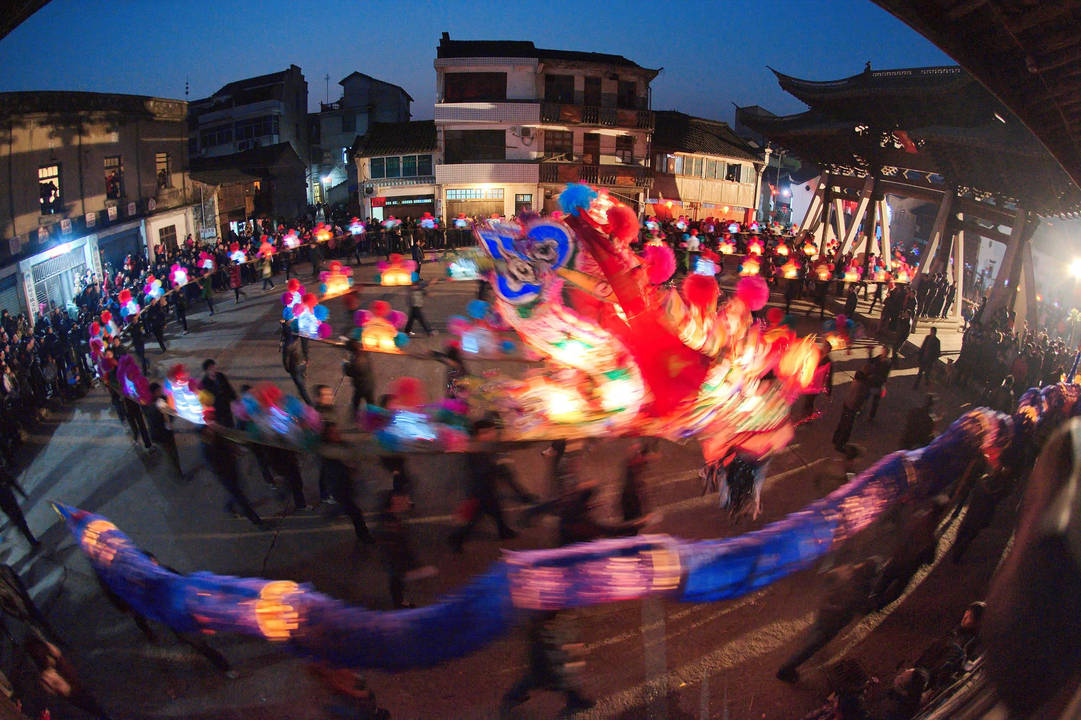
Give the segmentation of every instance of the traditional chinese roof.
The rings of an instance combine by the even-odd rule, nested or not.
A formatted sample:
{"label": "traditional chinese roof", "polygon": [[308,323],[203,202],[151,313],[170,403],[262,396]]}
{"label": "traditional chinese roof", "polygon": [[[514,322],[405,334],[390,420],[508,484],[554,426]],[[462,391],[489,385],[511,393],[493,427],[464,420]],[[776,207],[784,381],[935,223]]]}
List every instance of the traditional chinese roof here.
{"label": "traditional chinese roof", "polygon": [[354,71],[347,75],[337,83],[344,86],[349,79],[355,76],[366,78],[375,83],[385,86],[398,89],[407,97],[410,102],[414,100],[404,88],[396,84],[391,83],[358,71]]}
{"label": "traditional chinese roof", "polygon": [[948,54],[1006,104],[1050,151],[1077,184],[1081,184],[1081,2],[1069,0],[873,0],[879,5],[915,29]]}
{"label": "traditional chinese roof", "polygon": [[435,124],[433,120],[422,120],[392,123],[373,122],[369,124],[368,131],[364,136],[358,137],[353,147],[354,155],[362,157],[373,157],[414,153],[426,153],[435,151],[437,144]]}
{"label": "traditional chinese roof", "polygon": [[475,41],[451,40],[445,33],[437,49],[437,58],[467,58],[482,57],[505,58],[534,58],[540,60],[558,60],[618,66],[642,70],[655,76],[659,71],[646,68],[620,55],[600,53],[537,48],[531,41],[521,41],[487,40]]}
{"label": "traditional chinese roof", "polygon": [[41,8],[47,4],[48,0],[0,0],[0,38],[4,37]]}
{"label": "traditional chinese roof", "polygon": [[831,82],[808,81],[777,73],[780,84],[812,107],[805,113],[779,117],[760,109],[742,108],[737,111],[740,122],[805,160],[836,171],[890,177],[913,171],[932,177],[943,186],[969,191],[975,196],[995,197],[1046,215],[1066,215],[1081,212],[1081,193],[1056,161],[1024,125],[994,97],[959,68],[949,72],[942,68],[870,72]]}
{"label": "traditional chinese roof", "polygon": [[726,123],[692,116],[676,111],[656,111],[652,144],[654,148],[661,151],[693,153],[751,160],[759,159],[752,147],[735,133]]}

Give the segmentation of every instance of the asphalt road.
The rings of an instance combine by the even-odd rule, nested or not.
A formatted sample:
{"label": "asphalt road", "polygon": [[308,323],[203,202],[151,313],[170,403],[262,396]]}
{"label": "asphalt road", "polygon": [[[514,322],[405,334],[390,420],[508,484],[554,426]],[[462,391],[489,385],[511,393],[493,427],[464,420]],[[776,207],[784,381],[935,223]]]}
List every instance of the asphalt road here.
{"label": "asphalt road", "polygon": [[[116,718],[279,719],[311,720],[338,717],[342,704],[311,674],[309,664],[264,641],[227,636],[209,638],[233,663],[240,677],[229,680],[163,630],[158,644],[147,643],[130,619],[117,612],[101,594],[85,559],[46,502],[53,499],[103,514],[166,564],[185,572],[198,570],[308,582],[322,592],[371,608],[390,608],[389,596],[377,554],[355,545],[351,523],[326,509],[288,513],[246,458],[247,485],[260,513],[274,521],[267,533],[223,513],[224,492],[201,465],[197,439],[189,430],[178,438],[188,482],[177,481],[161,458],[135,447],[113,414],[103,390],[54,413],[30,439],[24,473],[29,523],[49,549],[33,557],[12,527],[4,527],[0,559],[18,569],[68,645],[68,653],[87,684]],[[965,565],[939,562],[899,603],[855,626],[805,666],[798,686],[783,685],[772,675],[810,623],[821,592],[817,571],[807,570],[738,600],[703,605],[648,600],[591,608],[575,613],[587,659],[583,689],[598,705],[582,718],[797,718],[818,705],[827,692],[822,666],[846,652],[884,681],[958,620],[965,604],[980,597],[1010,532],[1008,519],[1001,519],[995,530],[978,539]],[[713,495],[702,496],[697,444],[662,443],[661,456],[647,470],[650,507],[660,518],[650,530],[699,539],[744,533],[798,509],[838,485],[843,471],[829,441],[839,414],[843,385],[866,355],[863,347],[836,356],[838,401],[818,401],[824,416],[799,428],[794,442],[771,463],[759,520],[735,525]],[[394,718],[495,718],[500,698],[525,669],[526,646],[520,630],[467,657],[430,669],[395,674],[367,673],[369,685]],[[212,356],[236,386],[268,379],[292,393],[277,350],[281,277],[276,288],[262,295],[254,284],[240,305],[221,294],[213,319],[203,310],[189,315],[190,335],[172,335],[167,354],[149,342],[153,375],[183,361],[194,373],[203,359]],[[498,558],[502,548],[520,549],[550,546],[554,528],[540,523],[502,545],[486,526],[460,556],[450,553],[446,540],[463,487],[460,457],[421,457],[408,460],[419,481],[412,529],[421,560],[439,567],[439,575],[409,589],[418,606],[459,585]],[[924,396],[909,389],[915,371],[909,359],[895,371],[875,422],[858,421],[852,441],[866,448],[857,470],[895,449],[906,411]],[[601,512],[614,517],[626,441],[592,442],[583,454],[582,473],[602,483]],[[430,361],[381,355],[376,362],[378,390],[403,373],[420,377],[434,397],[441,385],[442,367]],[[341,350],[312,342],[309,381],[335,387],[340,408],[348,404],[349,384],[340,382]],[[434,285],[426,311],[439,329],[473,297],[474,283]],[[537,445],[510,453],[520,481],[542,496],[549,490],[550,463]],[[563,698],[538,692],[515,717],[546,718],[557,716]],[[375,464],[363,470],[363,504],[370,510],[390,477]],[[964,408],[961,400],[943,389],[938,397],[942,428]],[[365,301],[383,298],[405,311],[406,291],[365,288]],[[53,718],[85,717],[62,703],[51,702]],[[304,466],[308,501],[316,500],[314,465]],[[336,331],[345,318],[339,300],[330,302]],[[438,347],[447,337],[416,338],[417,347]],[[520,373],[522,364],[502,362],[483,365]],[[31,710],[42,706],[40,693],[28,692]],[[812,321],[801,319],[801,334],[816,329]],[[425,277],[437,277],[439,268],[426,264]],[[4,658],[25,669],[25,659],[10,655]],[[521,507],[507,501],[512,523]],[[14,671],[15,680],[28,683],[26,672]]]}

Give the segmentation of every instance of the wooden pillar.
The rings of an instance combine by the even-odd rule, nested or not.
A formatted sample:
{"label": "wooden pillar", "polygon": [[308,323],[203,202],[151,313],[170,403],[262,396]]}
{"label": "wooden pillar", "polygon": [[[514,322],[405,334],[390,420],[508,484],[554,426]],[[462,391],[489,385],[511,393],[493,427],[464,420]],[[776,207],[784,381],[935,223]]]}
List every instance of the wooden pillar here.
{"label": "wooden pillar", "polygon": [[878,213],[882,236],[881,245],[882,258],[885,260],[887,268],[891,267],[890,262],[892,257],[891,252],[890,227],[890,223],[886,199],[884,198],[878,201]]}
{"label": "wooden pillar", "polygon": [[1027,242],[1024,247],[1022,253],[1022,283],[1025,289],[1026,311],[1024,315],[1024,319],[1028,328],[1037,328],[1039,321],[1039,312],[1040,306],[1034,272],[1034,265],[1032,255],[1032,242]]}
{"label": "wooden pillar", "polygon": [[964,231],[959,229],[954,236],[953,245],[953,279],[955,298],[953,309],[950,316],[954,321],[961,322],[962,316],[964,289],[964,272],[965,240]]}
{"label": "wooden pillar", "polygon": [[830,231],[830,219],[832,199],[832,178],[829,174],[825,174],[825,184],[823,189],[822,204],[822,233],[821,240],[818,244],[820,254],[825,253]]}
{"label": "wooden pillar", "polygon": [[931,273],[935,257],[942,242],[955,195],[951,188],[942,198],[922,260],[913,286],[917,288],[923,275]]}
{"label": "wooden pillar", "polygon": [[852,218],[851,223],[847,228],[847,232],[838,250],[839,255],[848,252],[856,237],[867,210],[870,203],[874,187],[874,175],[868,175],[865,179],[863,187],[861,191],[856,211]]}
{"label": "wooden pillar", "polygon": [[839,244],[846,235],[846,226],[844,210],[844,200],[841,198],[833,198],[833,217],[835,218],[837,229],[837,238]]}
{"label": "wooden pillar", "polygon": [[1018,261],[1028,221],[1028,214],[1024,209],[1019,208],[1015,211],[1013,224],[1009,240],[987,304],[985,315],[990,316],[1002,308],[1013,305],[1011,297],[1016,291],[1016,285],[1020,277],[1020,268],[1014,276],[1014,268]]}
{"label": "wooden pillar", "polygon": [[819,223],[821,212],[822,194],[828,173],[823,173],[819,178],[818,185],[812,198],[805,215],[800,225],[800,230],[803,231],[815,232]]}
{"label": "wooden pillar", "polygon": [[864,231],[866,238],[864,249],[863,272],[863,277],[868,277],[870,270],[870,258],[873,245],[878,207],[878,203],[874,197],[877,183],[875,178],[872,175],[871,184],[871,192],[868,199],[869,205],[864,220]]}

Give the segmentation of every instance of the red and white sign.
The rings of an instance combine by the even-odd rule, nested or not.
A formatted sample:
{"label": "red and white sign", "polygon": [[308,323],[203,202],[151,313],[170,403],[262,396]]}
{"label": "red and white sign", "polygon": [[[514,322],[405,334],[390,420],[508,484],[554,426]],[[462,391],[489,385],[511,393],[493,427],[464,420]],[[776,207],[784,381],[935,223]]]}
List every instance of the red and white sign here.
{"label": "red and white sign", "polygon": [[373,197],[370,199],[371,207],[385,207],[386,203],[386,197]]}

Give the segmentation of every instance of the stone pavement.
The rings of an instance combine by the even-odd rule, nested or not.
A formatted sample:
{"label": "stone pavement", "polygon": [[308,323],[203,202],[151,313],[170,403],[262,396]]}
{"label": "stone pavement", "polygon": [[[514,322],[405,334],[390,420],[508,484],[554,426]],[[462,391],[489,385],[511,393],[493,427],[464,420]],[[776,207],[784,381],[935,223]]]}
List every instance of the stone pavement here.
{"label": "stone pavement", "polygon": [[[137,448],[116,419],[102,390],[54,414],[31,439],[22,481],[31,499],[24,503],[31,526],[48,548],[34,557],[10,526],[5,528],[0,560],[14,565],[69,645],[68,651],[87,684],[117,718],[318,719],[334,717],[335,700],[311,675],[306,664],[280,647],[254,639],[226,636],[209,638],[233,663],[241,677],[229,680],[162,630],[159,644],[147,644],[131,620],[117,613],[100,593],[85,559],[47,503],[57,500],[105,515],[164,563],[184,572],[199,570],[309,582],[322,592],[368,607],[388,609],[390,601],[377,553],[355,544],[350,523],[330,510],[287,512],[247,459],[247,486],[259,512],[274,523],[268,533],[223,513],[224,492],[203,468],[195,434],[182,432],[178,442],[188,481],[177,480],[160,457]],[[811,619],[819,591],[817,576],[809,570],[727,604],[691,605],[654,601],[589,608],[579,614],[589,671],[584,687],[600,704],[588,717],[734,717],[798,718],[826,694],[814,660],[802,686],[781,685],[771,675]],[[661,458],[648,469],[650,505],[661,518],[653,530],[697,539],[740,534],[798,509],[838,484],[840,468],[828,442],[840,411],[841,386],[835,400],[819,399],[823,417],[798,429],[796,440],[771,463],[760,520],[736,525],[716,505],[716,496],[702,496],[696,473],[701,461],[695,444],[662,443]],[[525,642],[518,631],[475,654],[434,668],[396,674],[370,673],[367,677],[380,702],[396,718],[489,718],[495,715],[500,696],[524,669]],[[203,309],[189,315],[190,335],[170,337],[168,354],[150,353],[155,375],[182,361],[195,373],[204,357],[214,357],[235,386],[267,379],[293,393],[277,352],[281,283],[263,295],[253,285],[240,305],[221,295],[212,319]],[[885,673],[953,623],[990,574],[1005,537],[993,534],[978,541],[973,561],[958,570],[940,566],[892,613],[848,633],[821,658],[849,647],[875,672]],[[410,457],[409,466],[418,478],[417,513],[411,524],[421,561],[438,566],[440,574],[410,590],[417,605],[428,603],[488,566],[501,552],[492,528],[483,529],[458,557],[445,544],[463,488],[460,457]],[[914,370],[906,359],[892,377],[878,419],[858,423],[853,441],[867,448],[859,468],[895,449],[905,414],[921,395],[908,391]],[[604,513],[614,514],[626,440],[590,443],[582,473],[601,482]],[[443,385],[438,363],[405,357],[377,356],[375,364],[378,390],[402,374],[421,376],[433,397]],[[340,349],[312,342],[309,382],[336,386],[339,408],[348,404],[350,387],[340,383]],[[426,309],[438,330],[473,297],[474,283],[434,285]],[[539,495],[548,492],[549,462],[534,445],[511,453],[520,481]],[[362,470],[362,504],[370,510],[390,478],[373,463]],[[523,549],[550,545],[553,528],[541,523],[502,546]],[[843,385],[866,356],[863,345],[837,354],[835,383]],[[559,710],[558,698],[540,693],[518,717],[552,717]],[[365,288],[365,303],[380,297],[405,310],[405,290]],[[963,408],[962,399],[944,391],[940,412],[950,420]],[[303,471],[309,502],[316,500],[315,465],[307,459]],[[83,716],[56,701],[53,718]],[[416,339],[418,348],[439,346],[446,336]],[[332,322],[342,323],[341,301],[331,301]],[[424,267],[424,277],[436,277],[441,270],[433,264]],[[519,506],[508,501],[509,515],[515,521]],[[801,321],[801,334],[818,324]],[[509,372],[524,366],[503,362]]]}

